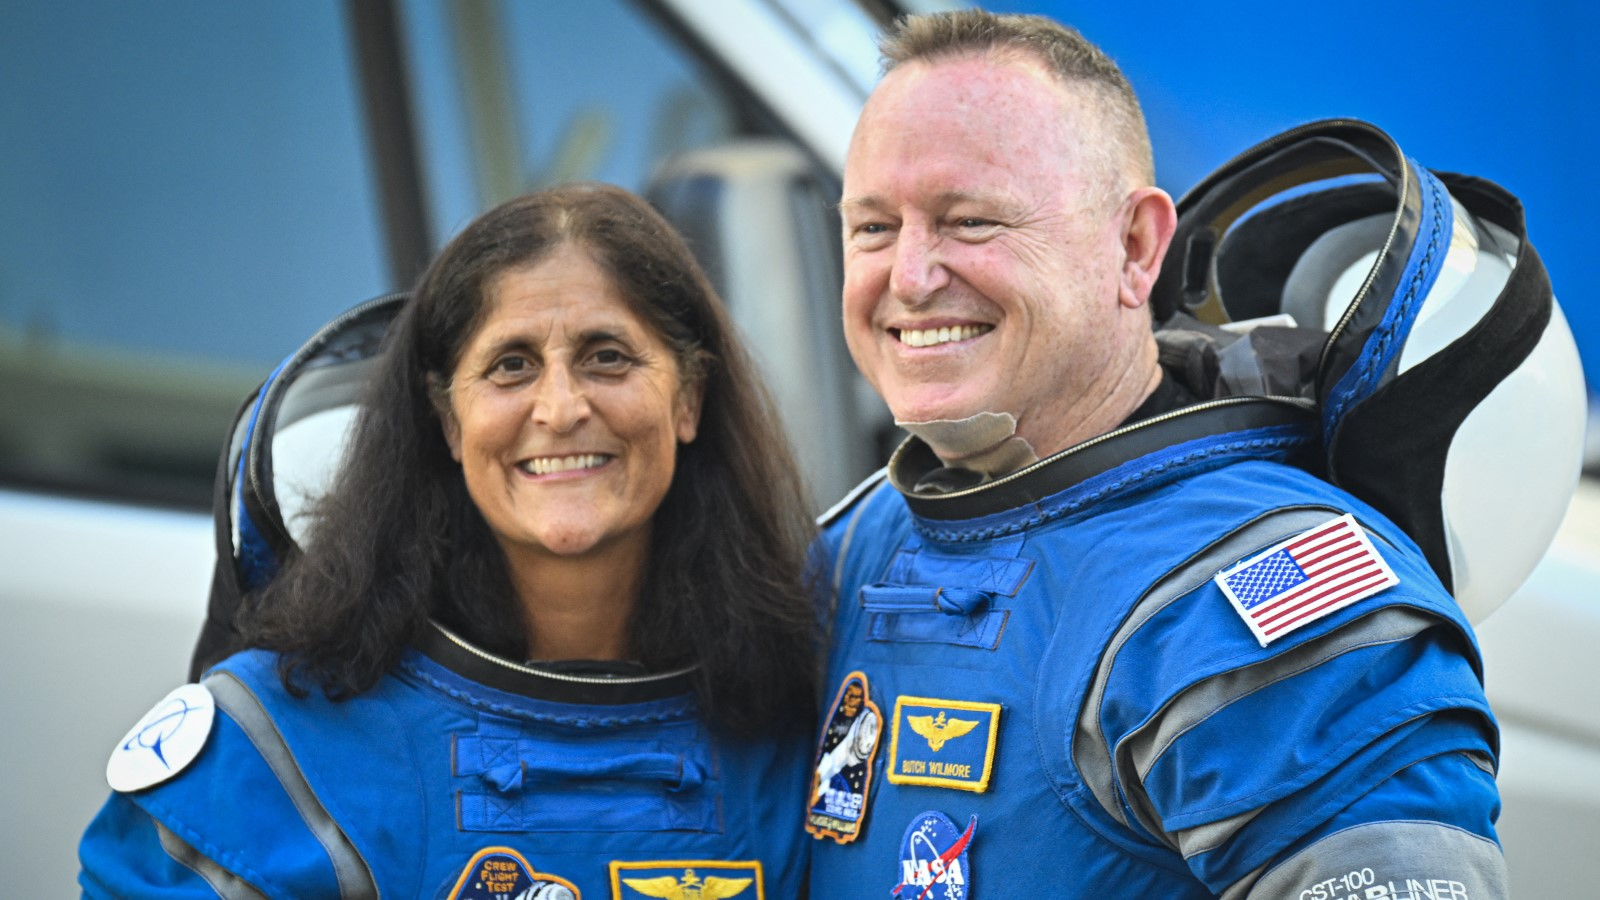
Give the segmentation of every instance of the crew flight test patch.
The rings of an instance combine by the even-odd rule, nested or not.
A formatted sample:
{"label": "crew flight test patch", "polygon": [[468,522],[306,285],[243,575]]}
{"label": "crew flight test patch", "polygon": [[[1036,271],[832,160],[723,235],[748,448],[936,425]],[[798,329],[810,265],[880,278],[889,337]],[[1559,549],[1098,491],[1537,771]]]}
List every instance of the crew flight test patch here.
{"label": "crew flight test patch", "polygon": [[882,729],[881,711],[871,698],[867,675],[859,671],[849,673],[844,679],[829,713],[814,761],[805,829],[817,838],[828,837],[840,844],[849,843],[858,837],[865,823],[870,795],[873,764]]}
{"label": "crew flight test patch", "polygon": [[495,846],[480,850],[468,862],[448,895],[449,900],[575,900],[581,900],[581,893],[570,881],[555,875],[539,872],[517,851],[511,848]]}
{"label": "crew flight test patch", "polygon": [[1347,514],[1294,536],[1218,573],[1213,579],[1234,606],[1261,646],[1400,582],[1355,517]]}

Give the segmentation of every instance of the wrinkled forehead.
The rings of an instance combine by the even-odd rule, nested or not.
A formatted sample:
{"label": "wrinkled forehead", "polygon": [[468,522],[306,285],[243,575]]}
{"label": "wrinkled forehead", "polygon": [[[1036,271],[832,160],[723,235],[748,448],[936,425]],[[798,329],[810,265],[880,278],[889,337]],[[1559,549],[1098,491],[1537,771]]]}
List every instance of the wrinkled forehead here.
{"label": "wrinkled forehead", "polygon": [[1039,61],[1029,56],[969,54],[906,62],[887,73],[869,96],[861,120],[870,123],[881,117],[914,112],[921,115],[988,113],[988,119],[1017,118],[1036,122],[1040,119],[1053,122],[1070,118],[1078,106],[1077,88],[1064,83]]}
{"label": "wrinkled forehead", "polygon": [[668,342],[663,327],[673,319],[659,296],[628,277],[625,260],[614,259],[601,248],[583,239],[566,237],[530,258],[506,262],[487,274],[481,284],[476,323],[479,327],[507,302],[518,299],[517,286],[527,287],[531,283],[543,283],[548,293],[561,298],[569,308],[580,312],[589,307],[598,315],[598,310],[623,311],[656,339]]}
{"label": "wrinkled forehead", "polygon": [[998,62],[985,56],[970,56],[933,61],[912,61],[897,67],[886,76],[866,105],[847,153],[841,201],[846,209],[861,204],[892,208],[894,196],[940,196],[1010,194],[1029,198],[1058,189],[1075,195],[1106,181],[1106,150],[1090,102],[1077,96],[1032,58]]}

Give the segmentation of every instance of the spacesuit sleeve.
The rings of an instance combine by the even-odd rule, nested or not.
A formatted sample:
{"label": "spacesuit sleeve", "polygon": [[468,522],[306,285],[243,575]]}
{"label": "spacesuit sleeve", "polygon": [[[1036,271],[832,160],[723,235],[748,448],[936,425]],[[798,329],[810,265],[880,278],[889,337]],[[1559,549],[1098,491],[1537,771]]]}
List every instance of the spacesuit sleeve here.
{"label": "spacesuit sleeve", "polygon": [[1484,833],[1484,819],[1493,815],[1495,792],[1492,774],[1483,769],[1480,762],[1465,754],[1445,754],[1420,761],[1393,775],[1299,841],[1276,860],[1254,872],[1223,893],[1224,900],[1342,900],[1351,896],[1365,900],[1404,900],[1421,896],[1450,900],[1498,900],[1509,896],[1505,863],[1500,847]]}
{"label": "spacesuit sleeve", "polygon": [[85,898],[221,898],[247,900],[268,896],[238,874],[204,854],[121,795],[113,793],[89,827],[79,847],[81,869],[78,880]]}
{"label": "spacesuit sleeve", "polygon": [[1180,853],[1191,870],[1213,890],[1250,898],[1289,897],[1298,900],[1405,897],[1408,883],[1437,883],[1472,900],[1504,896],[1504,872],[1493,826],[1500,805],[1493,777],[1498,737],[1461,631],[1423,611],[1398,605],[1379,609],[1303,643],[1198,682],[1169,699],[1148,722],[1122,742],[1117,765],[1131,820]]}
{"label": "spacesuit sleeve", "polygon": [[1210,575],[1222,569],[1207,561],[1154,587],[1101,661],[1073,752],[1103,810],[1152,846],[1176,852],[1194,875],[1214,892],[1237,900],[1284,896],[1299,900],[1343,900],[1407,895],[1408,884],[1459,886],[1471,900],[1504,894],[1503,869],[1493,825],[1500,805],[1493,779],[1499,737],[1482,688],[1480,658],[1468,624],[1418,555],[1396,542],[1383,548],[1399,576],[1398,585],[1267,644],[1250,635]]}
{"label": "spacesuit sleeve", "polygon": [[[115,790],[80,842],[81,883],[87,896],[207,896],[240,897],[375,896],[369,870],[306,782],[276,725],[256,696],[234,673],[218,670],[204,681],[216,701],[216,713],[192,758],[162,756],[162,774],[146,781],[110,779]],[[170,755],[173,742],[169,734],[165,742],[124,740],[113,753],[112,766],[122,753],[147,754],[157,745]]]}

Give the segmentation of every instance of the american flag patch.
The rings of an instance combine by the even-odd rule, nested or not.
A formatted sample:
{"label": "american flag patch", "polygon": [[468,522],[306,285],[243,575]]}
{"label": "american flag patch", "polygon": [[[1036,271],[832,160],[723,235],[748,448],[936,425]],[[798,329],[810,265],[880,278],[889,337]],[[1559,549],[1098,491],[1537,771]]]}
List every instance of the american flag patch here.
{"label": "american flag patch", "polygon": [[1400,582],[1352,515],[1346,514],[1280,543],[1215,575],[1214,579],[1264,648],[1272,640]]}

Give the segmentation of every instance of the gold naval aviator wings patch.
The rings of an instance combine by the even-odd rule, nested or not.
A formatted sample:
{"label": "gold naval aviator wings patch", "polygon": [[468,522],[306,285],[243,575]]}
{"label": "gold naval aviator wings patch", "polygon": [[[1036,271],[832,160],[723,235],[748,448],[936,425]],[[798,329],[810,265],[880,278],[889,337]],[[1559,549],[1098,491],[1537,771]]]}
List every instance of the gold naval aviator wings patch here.
{"label": "gold naval aviator wings patch", "polygon": [[901,696],[896,699],[887,776],[890,783],[932,786],[979,792],[987,791],[992,776],[1001,706],[995,703]]}
{"label": "gold naval aviator wings patch", "polygon": [[665,900],[723,900],[728,897],[743,900],[765,900],[761,861],[694,861],[679,860],[635,862],[614,861],[609,865],[613,900],[632,900],[639,897],[658,898]]}

